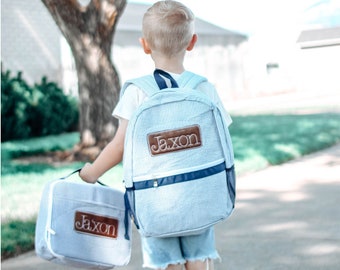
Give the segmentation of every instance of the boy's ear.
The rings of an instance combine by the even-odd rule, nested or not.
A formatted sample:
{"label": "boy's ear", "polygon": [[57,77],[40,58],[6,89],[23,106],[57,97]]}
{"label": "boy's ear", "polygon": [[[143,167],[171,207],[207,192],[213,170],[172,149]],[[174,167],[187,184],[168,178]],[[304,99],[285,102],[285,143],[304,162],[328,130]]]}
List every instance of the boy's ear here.
{"label": "boy's ear", "polygon": [[146,54],[151,54],[151,50],[148,44],[144,38],[140,38],[139,41],[143,49]]}
{"label": "boy's ear", "polygon": [[190,51],[194,48],[195,44],[196,43],[198,38],[196,34],[195,33],[192,37],[192,38],[187,48],[187,51]]}

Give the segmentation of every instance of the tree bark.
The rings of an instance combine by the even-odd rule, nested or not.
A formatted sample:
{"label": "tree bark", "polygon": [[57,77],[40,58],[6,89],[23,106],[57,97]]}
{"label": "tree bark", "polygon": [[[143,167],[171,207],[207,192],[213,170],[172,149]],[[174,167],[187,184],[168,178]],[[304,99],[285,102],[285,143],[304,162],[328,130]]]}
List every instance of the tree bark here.
{"label": "tree bark", "polygon": [[76,0],[42,0],[54,19],[62,33],[70,45],[75,61],[78,78],[80,113],[80,123],[79,123],[81,147],[98,146],[101,148],[111,139],[117,128],[118,123],[112,116],[112,111],[119,98],[120,81],[116,70],[111,61],[111,48],[116,27],[117,22],[126,5],[126,0],[89,0],[87,5],[82,5]]}

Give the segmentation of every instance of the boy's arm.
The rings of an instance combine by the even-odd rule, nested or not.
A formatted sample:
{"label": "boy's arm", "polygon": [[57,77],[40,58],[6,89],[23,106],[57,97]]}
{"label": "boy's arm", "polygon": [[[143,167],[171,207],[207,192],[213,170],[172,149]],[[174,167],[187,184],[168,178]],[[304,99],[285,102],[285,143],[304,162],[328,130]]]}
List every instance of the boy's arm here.
{"label": "boy's arm", "polygon": [[93,163],[94,164],[87,163],[82,169],[79,174],[82,179],[86,182],[91,183],[95,183],[102,174],[103,174],[114,166],[121,162],[123,157],[124,145],[125,135],[128,123],[128,120],[124,119],[121,119],[120,124],[116,133],[114,137],[110,143],[105,147]]}

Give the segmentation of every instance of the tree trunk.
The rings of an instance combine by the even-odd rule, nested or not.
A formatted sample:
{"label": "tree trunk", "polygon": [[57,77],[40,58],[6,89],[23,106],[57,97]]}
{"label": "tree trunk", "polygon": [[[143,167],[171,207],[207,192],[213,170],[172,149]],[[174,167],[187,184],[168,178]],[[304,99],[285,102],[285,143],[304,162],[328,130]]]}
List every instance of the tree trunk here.
{"label": "tree trunk", "polygon": [[114,105],[118,102],[120,85],[119,78],[115,68],[111,61],[111,49],[114,34],[117,22],[124,9],[126,4],[126,0],[89,0],[87,5],[83,6],[76,0],[42,0],[54,19],[70,46],[75,60],[78,78],[80,109],[80,138],[82,147],[96,146],[103,147],[112,137],[116,130],[118,122],[112,117],[112,112]]}
{"label": "tree trunk", "polygon": [[80,133],[82,146],[102,145],[107,143],[116,130],[117,124],[112,116],[112,111],[119,98],[119,90],[120,85],[118,76],[116,71],[110,60],[110,56],[95,45],[84,45],[84,40],[81,40],[81,46],[75,50],[73,54],[75,59],[78,77],[79,94],[80,102]]}

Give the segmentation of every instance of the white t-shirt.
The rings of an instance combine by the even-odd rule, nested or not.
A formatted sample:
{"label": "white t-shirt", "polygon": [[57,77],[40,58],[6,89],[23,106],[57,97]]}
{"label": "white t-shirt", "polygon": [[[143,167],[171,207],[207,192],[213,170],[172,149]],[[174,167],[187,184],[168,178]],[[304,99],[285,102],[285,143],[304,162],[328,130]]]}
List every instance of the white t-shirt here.
{"label": "white t-shirt", "polygon": [[[116,106],[113,112],[113,116],[119,119],[125,119],[130,120],[133,114],[140,105],[148,98],[146,94],[141,89],[131,83],[126,89],[123,95]],[[206,81],[200,84],[196,89],[204,93],[220,108],[222,113],[223,113],[226,120],[228,127],[232,122],[230,115],[226,111],[218,95],[214,86],[210,83]],[[181,76],[179,74],[170,73],[172,77],[176,80]]]}

